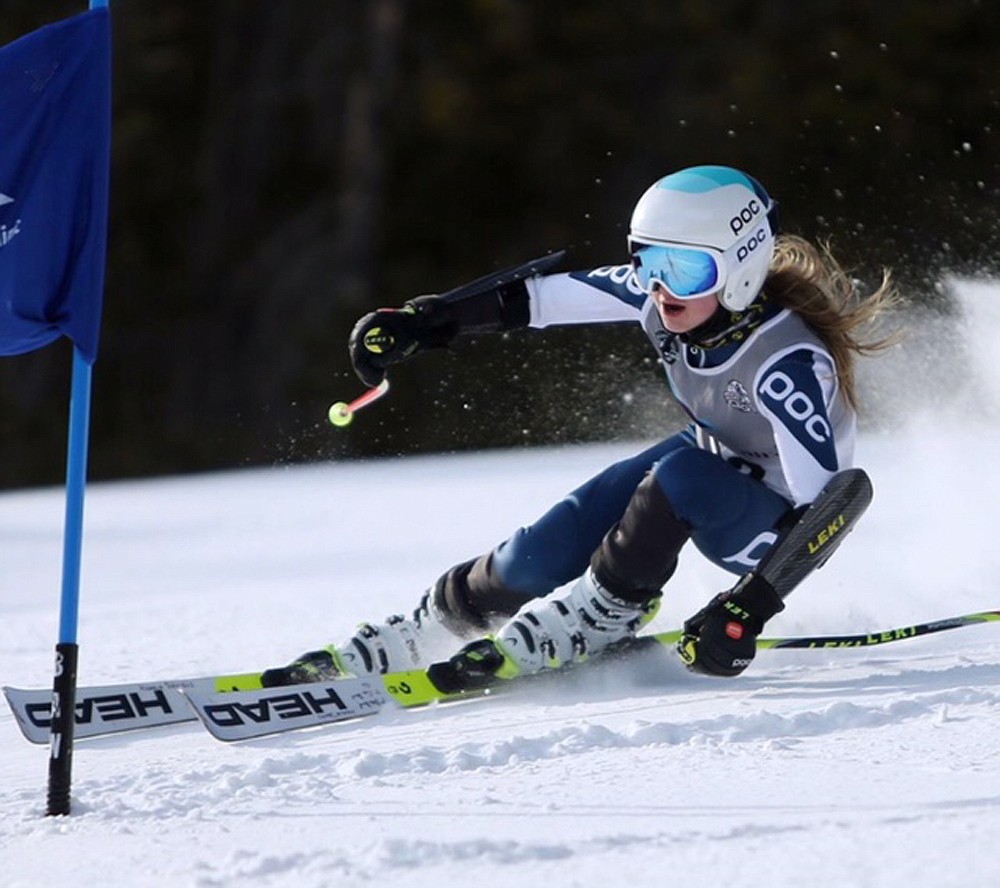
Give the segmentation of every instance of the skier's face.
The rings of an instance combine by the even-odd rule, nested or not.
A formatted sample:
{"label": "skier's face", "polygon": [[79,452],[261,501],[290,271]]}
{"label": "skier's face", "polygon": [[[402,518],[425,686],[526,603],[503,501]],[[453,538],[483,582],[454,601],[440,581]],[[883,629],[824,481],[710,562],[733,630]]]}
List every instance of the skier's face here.
{"label": "skier's face", "polygon": [[680,299],[672,295],[664,288],[654,283],[649,295],[655,302],[664,327],[671,333],[687,333],[712,318],[719,304],[715,293],[703,297],[691,299]]}

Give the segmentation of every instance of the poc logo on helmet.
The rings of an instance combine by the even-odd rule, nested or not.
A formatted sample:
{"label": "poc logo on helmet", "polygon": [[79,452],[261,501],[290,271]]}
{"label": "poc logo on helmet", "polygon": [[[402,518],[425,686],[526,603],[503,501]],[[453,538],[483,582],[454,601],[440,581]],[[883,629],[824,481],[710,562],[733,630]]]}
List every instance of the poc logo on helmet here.
{"label": "poc logo on helmet", "polygon": [[816,408],[811,398],[803,392],[796,389],[793,379],[785,373],[775,370],[760,385],[761,393],[770,397],[782,404],[790,417],[802,423],[807,435],[818,443],[825,443],[831,439],[832,431],[829,424],[823,416],[817,414]]}
{"label": "poc logo on helmet", "polygon": [[730,228],[734,234],[739,235],[745,226],[751,223],[760,213],[762,209],[760,203],[756,198],[752,198],[740,211],[736,216],[732,217],[729,221]]}
{"label": "poc logo on helmet", "polygon": [[749,257],[751,253],[764,243],[766,239],[766,232],[763,226],[744,243],[737,249],[736,258],[737,263],[742,263]]}

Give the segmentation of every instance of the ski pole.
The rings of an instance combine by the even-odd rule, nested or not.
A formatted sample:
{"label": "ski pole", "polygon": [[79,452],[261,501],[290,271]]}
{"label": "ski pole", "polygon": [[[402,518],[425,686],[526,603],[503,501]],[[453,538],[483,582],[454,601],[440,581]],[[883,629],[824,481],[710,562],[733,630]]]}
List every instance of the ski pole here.
{"label": "ski pole", "polygon": [[329,408],[328,415],[330,423],[336,427],[347,427],[353,420],[353,416],[355,412],[369,405],[380,398],[389,391],[389,381],[387,377],[378,385],[369,389],[351,402],[336,402]]}
{"label": "ski pole", "polygon": [[[566,251],[560,250],[517,266],[488,274],[441,294],[440,299],[446,302],[453,302],[479,295],[499,286],[526,279],[531,276],[544,273],[555,267],[564,258]],[[384,379],[378,386],[373,387],[351,402],[337,402],[329,408],[328,417],[331,424],[341,428],[349,426],[353,419],[353,413],[372,403],[386,393],[389,388],[388,379]]]}
{"label": "ski pole", "polygon": [[864,634],[819,636],[813,637],[760,639],[758,643],[774,649],[789,648],[814,648],[865,647],[884,644],[983,623],[1000,620],[1000,609],[972,613],[904,627]]}
{"label": "ski pole", "polygon": [[[914,638],[939,632],[1000,620],[1000,609],[976,612],[914,625],[862,634],[788,637],[765,637],[757,639],[757,647],[761,649],[800,649],[866,647]],[[652,635],[661,644],[673,644],[683,636],[683,630],[674,630]]]}

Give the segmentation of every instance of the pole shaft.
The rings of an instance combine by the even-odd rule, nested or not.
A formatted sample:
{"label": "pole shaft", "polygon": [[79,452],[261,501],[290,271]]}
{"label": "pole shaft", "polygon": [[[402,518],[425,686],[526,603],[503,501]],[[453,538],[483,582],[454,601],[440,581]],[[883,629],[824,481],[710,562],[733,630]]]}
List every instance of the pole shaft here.
{"label": "pole shaft", "polygon": [[85,490],[86,486],[92,381],[92,367],[74,346],[69,421],[69,438],[67,451],[66,506],[63,552],[63,570],[59,628],[53,688],[47,815],[69,815],[71,806],[72,758],[75,721],[75,706],[78,653],[77,641]]}

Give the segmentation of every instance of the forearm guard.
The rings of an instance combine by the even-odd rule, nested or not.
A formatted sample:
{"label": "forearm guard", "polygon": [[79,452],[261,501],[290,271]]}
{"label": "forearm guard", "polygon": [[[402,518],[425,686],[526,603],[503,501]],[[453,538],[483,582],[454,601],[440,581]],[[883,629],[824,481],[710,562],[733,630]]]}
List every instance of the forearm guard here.
{"label": "forearm guard", "polygon": [[500,332],[527,327],[530,321],[530,298],[526,282],[528,278],[550,272],[564,257],[566,251],[559,251],[515,267],[487,275],[439,296],[422,296],[411,300],[405,304],[420,320],[420,348],[430,348],[446,346],[460,337]]}
{"label": "forearm guard", "polygon": [[451,300],[444,296],[432,295],[417,297],[407,302],[406,307],[414,311],[420,321],[419,342],[424,349],[447,346],[459,337],[500,332],[526,327],[530,319],[529,296],[525,282],[521,280],[503,284],[492,290]]}

